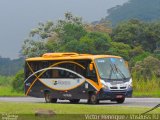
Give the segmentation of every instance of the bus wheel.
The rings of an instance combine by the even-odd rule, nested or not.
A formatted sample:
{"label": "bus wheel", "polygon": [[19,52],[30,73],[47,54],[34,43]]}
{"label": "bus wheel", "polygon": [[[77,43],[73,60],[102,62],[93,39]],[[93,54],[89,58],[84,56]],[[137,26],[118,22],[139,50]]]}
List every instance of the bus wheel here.
{"label": "bus wheel", "polygon": [[88,101],[89,104],[95,104],[99,103],[99,99],[98,101],[96,94],[92,93],[93,94],[90,94]]}
{"label": "bus wheel", "polygon": [[57,99],[55,98],[51,98],[51,97],[50,93],[45,93],[45,95],[44,95],[46,103],[56,103],[57,101]]}
{"label": "bus wheel", "polygon": [[79,103],[80,99],[73,99],[69,100],[70,102],[71,103]]}
{"label": "bus wheel", "polygon": [[119,98],[121,99],[116,99],[116,100],[118,104],[122,104],[125,100],[125,98]]}

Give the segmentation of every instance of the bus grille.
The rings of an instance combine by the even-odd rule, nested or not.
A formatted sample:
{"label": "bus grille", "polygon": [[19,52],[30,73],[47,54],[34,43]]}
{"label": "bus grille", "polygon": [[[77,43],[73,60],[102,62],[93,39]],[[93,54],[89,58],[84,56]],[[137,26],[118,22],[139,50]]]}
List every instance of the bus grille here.
{"label": "bus grille", "polygon": [[112,90],[110,91],[116,94],[126,94],[126,91],[120,90]]}
{"label": "bus grille", "polygon": [[118,87],[109,87],[112,89],[118,89]]}
{"label": "bus grille", "polygon": [[[115,90],[119,88],[118,87],[110,87],[111,90]],[[120,87],[120,89],[126,89],[126,87]]]}
{"label": "bus grille", "polygon": [[126,87],[120,87],[120,89],[126,89]]}

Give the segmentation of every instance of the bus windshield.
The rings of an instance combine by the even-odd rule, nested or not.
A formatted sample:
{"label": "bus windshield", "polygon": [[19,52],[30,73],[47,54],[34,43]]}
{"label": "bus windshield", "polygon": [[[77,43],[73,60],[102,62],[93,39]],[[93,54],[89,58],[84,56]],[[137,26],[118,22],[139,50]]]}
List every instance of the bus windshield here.
{"label": "bus windshield", "polygon": [[101,79],[106,79],[110,80],[115,79],[121,79],[126,80],[124,79],[130,78],[130,74],[128,69],[125,64],[124,60],[121,58],[100,58],[95,60],[97,68],[98,68],[99,76],[100,74]]}

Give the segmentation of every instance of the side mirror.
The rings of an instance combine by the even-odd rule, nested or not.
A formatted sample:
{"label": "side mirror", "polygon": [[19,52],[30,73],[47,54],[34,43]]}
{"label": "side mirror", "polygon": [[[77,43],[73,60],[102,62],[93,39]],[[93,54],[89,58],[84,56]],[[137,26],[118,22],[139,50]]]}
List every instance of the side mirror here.
{"label": "side mirror", "polygon": [[92,71],[93,71],[93,64],[91,62],[89,65],[89,70]]}
{"label": "side mirror", "polygon": [[125,64],[128,69],[129,66],[127,60],[126,62],[125,60]]}

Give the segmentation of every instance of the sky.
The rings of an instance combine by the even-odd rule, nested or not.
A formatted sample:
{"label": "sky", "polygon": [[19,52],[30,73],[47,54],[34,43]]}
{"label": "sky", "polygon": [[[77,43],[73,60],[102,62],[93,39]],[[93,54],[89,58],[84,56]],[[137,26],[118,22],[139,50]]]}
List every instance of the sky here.
{"label": "sky", "polygon": [[107,16],[107,9],[114,7],[117,5],[121,5],[128,1],[129,0],[0,0],[0,56],[3,57],[8,57],[12,59],[18,58],[23,42],[27,37],[30,31],[37,26],[39,22],[45,22],[49,20],[51,20],[54,22],[60,19],[64,19],[64,13],[69,12],[71,12],[73,15],[82,17],[84,22],[91,22],[99,20],[104,17]]}

